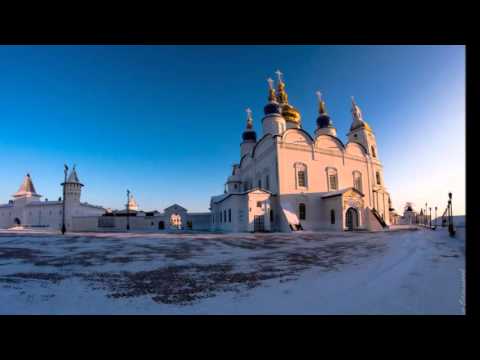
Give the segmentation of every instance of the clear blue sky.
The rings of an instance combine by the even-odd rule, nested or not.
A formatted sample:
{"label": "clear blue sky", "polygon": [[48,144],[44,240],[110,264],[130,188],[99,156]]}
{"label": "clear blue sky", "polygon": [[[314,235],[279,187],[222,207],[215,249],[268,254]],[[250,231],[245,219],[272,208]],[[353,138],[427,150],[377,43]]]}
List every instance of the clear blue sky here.
{"label": "clear blue sky", "polygon": [[277,67],[284,73],[290,102],[301,111],[304,129],[313,134],[317,112],[316,89],[321,90],[340,139],[344,142],[351,122],[350,96],[354,95],[377,138],[379,156],[385,167],[384,177],[395,207],[400,210],[405,201],[413,201],[418,207],[427,202],[445,208],[448,191],[454,192],[454,213],[465,213],[465,50],[463,46],[0,46],[0,203],[5,203],[18,188],[25,174],[30,172],[38,192],[51,200],[60,197],[64,163],[77,164],[80,180],[85,182],[82,200],[114,208],[124,207],[126,189],[130,188],[142,209],[162,209],[175,201],[192,211],[208,210],[210,195],[223,193],[223,185],[233,163],[238,161],[240,137],[245,125],[245,107],[252,108],[256,131],[261,134],[261,119],[267,96],[266,77],[273,77]]}

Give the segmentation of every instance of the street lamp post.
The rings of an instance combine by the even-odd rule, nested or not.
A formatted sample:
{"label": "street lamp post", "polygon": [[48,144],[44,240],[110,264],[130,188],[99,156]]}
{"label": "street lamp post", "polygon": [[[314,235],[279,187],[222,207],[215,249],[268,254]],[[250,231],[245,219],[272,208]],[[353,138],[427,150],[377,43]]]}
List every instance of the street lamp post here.
{"label": "street lamp post", "polygon": [[424,215],[425,213],[424,220],[424,225],[426,228],[427,224],[427,201],[425,204],[425,211]]}
{"label": "street lamp post", "polygon": [[64,168],[64,177],[63,188],[62,215],[62,226],[61,230],[62,234],[65,234],[66,230],[65,219],[65,193],[66,195],[65,186],[67,181],[67,177],[68,167],[65,163]]}
{"label": "street lamp post", "polygon": [[449,196],[448,207],[449,226],[448,227],[450,235],[450,236],[454,236],[455,234],[455,232],[453,224],[453,219],[452,200],[452,194],[451,192],[447,195]]}
{"label": "street lamp post", "polygon": [[129,215],[129,202],[130,196],[130,192],[127,188],[127,203],[126,207],[127,211],[127,221],[126,230],[128,231],[130,230]]}
{"label": "street lamp post", "polygon": [[433,208],[429,207],[429,213],[430,211],[429,218],[429,225],[430,229],[432,227],[431,214],[432,209]]}

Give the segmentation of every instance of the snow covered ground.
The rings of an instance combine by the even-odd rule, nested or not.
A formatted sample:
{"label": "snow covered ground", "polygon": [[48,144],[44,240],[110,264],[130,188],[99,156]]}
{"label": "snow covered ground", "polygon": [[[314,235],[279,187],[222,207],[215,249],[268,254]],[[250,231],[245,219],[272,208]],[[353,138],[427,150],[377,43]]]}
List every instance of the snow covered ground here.
{"label": "snow covered ground", "polygon": [[145,234],[68,234],[64,236],[38,231],[0,231],[0,314],[464,314],[465,228],[458,228],[456,238],[450,238],[445,227],[435,231],[398,226],[392,232],[326,233],[300,232],[292,234]]}

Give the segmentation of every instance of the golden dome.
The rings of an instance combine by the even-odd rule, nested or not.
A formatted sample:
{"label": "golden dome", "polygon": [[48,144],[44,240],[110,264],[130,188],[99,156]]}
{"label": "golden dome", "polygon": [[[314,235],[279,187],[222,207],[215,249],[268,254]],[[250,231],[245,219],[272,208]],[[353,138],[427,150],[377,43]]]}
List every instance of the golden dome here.
{"label": "golden dome", "polygon": [[299,112],[296,108],[289,104],[283,104],[282,107],[282,115],[285,119],[287,121],[293,122],[299,124],[301,120],[301,116]]}

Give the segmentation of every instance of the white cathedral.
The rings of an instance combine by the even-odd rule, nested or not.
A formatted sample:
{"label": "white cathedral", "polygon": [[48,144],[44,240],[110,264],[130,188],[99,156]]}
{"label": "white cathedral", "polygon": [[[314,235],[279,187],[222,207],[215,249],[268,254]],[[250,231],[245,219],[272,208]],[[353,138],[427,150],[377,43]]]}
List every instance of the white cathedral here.
{"label": "white cathedral", "polygon": [[383,180],[383,167],[378,155],[376,140],[372,129],[364,119],[361,110],[352,97],[352,114],[353,118],[346,145],[339,138],[319,92],[319,113],[314,137],[302,128],[300,112],[290,104],[281,74],[278,70],[277,91],[269,78],[269,94],[262,121],[263,133],[259,140],[254,130],[251,112],[248,108],[247,123],[240,146],[240,162],[233,165],[232,173],[227,180],[224,194],[212,197],[210,202],[212,230],[238,232],[274,231],[285,232],[300,230],[380,230],[390,226],[390,197]]}

